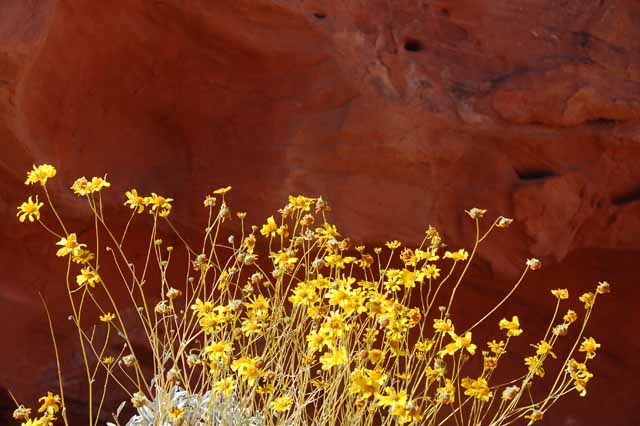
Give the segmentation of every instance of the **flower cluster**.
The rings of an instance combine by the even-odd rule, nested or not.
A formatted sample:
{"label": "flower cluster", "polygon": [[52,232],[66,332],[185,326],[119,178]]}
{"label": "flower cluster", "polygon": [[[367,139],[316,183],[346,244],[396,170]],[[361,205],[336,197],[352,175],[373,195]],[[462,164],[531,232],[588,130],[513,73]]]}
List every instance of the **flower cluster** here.
{"label": "flower cluster", "polygon": [[[377,248],[354,244],[326,219],[330,208],[324,199],[290,195],[287,205],[258,225],[247,226],[245,212],[233,214],[225,198],[232,187],[223,187],[206,196],[203,203],[209,213],[203,234],[194,239],[177,234],[183,250],[164,245],[165,231],[178,232],[168,219],[173,199],[155,194],[143,196],[134,188],[124,194],[131,214],[122,235],[115,235],[102,213],[100,191],[111,186],[105,178],[78,179],[71,188],[77,195],[85,197],[96,224],[95,246],[79,242],[77,234],[68,232],[47,195],[49,207],[60,224],[60,232],[40,220],[38,196],[19,207],[19,220],[37,221],[57,238],[57,257],[70,257],[69,268],[79,268],[74,287],[67,282],[74,322],[80,331],[82,353],[90,379],[87,386],[97,393],[96,372],[102,371],[102,400],[109,385],[125,389],[138,413],[126,422],[127,426],[213,424],[254,425],[416,424],[482,424],[487,419],[497,426],[522,418],[535,422],[564,395],[573,390],[584,396],[592,374],[586,367],[601,346],[594,338],[582,335],[598,296],[611,290],[606,281],[578,298],[585,308],[581,327],[574,327],[579,315],[570,308],[558,319],[559,306],[570,298],[568,289],[550,290],[558,305],[545,334],[532,342],[533,353],[522,358],[510,349],[512,340],[526,334],[517,314],[499,319],[491,316],[521,284],[528,272],[542,268],[540,259],[526,259],[520,279],[488,313],[470,325],[474,319],[454,317],[452,307],[480,243],[497,228],[506,228],[513,220],[500,216],[481,233],[487,210],[474,207],[466,212],[477,228],[474,247],[446,250],[440,232],[429,225],[419,245],[409,247],[394,239]],[[130,223],[144,211],[149,210],[150,241],[143,265],[136,267],[122,247]],[[49,426],[64,401],[51,393],[41,409],[45,417],[33,421],[24,407],[15,410],[23,425]],[[148,368],[143,368],[130,341],[127,321],[132,321],[145,333],[153,357]],[[130,301],[113,298],[112,284],[97,272],[106,267],[106,256],[130,296]],[[506,383],[497,382],[493,376],[499,365],[515,361],[524,375]],[[55,168],[44,165],[29,172],[27,183],[45,183],[55,175]],[[556,342],[578,328],[573,350],[560,355]],[[184,267],[185,279],[181,287],[167,271],[177,262]],[[485,343],[474,340],[474,329],[484,327],[495,336]],[[106,328],[104,343],[84,328],[90,323]],[[544,388],[545,369],[558,371],[553,386]],[[101,314],[90,320],[83,304],[94,302]],[[113,338],[124,344],[121,352],[107,353]],[[155,280],[160,291],[151,293],[148,281]],[[532,386],[540,386],[537,401],[530,394]],[[158,263],[155,276],[148,264],[152,258]],[[90,421],[100,414],[90,405]],[[105,239],[114,249],[99,245]]]}

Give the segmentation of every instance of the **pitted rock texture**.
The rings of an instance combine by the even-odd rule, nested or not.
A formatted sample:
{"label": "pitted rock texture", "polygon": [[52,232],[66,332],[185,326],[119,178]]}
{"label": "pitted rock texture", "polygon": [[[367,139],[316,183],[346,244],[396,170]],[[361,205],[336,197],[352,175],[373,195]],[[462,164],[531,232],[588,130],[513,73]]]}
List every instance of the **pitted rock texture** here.
{"label": "pitted rock texture", "polygon": [[[324,195],[333,205],[333,218],[345,235],[371,244],[395,237],[409,245],[418,243],[428,223],[440,228],[451,246],[468,245],[475,234],[462,210],[477,206],[517,220],[509,231],[496,234],[479,252],[497,281],[477,279],[493,291],[518,273],[526,257],[535,256],[562,272],[542,272],[537,283],[545,288],[561,287],[568,276],[576,294],[604,278],[619,286],[619,296],[611,297],[609,311],[627,319],[614,336],[609,322],[595,326],[610,352],[597,359],[603,380],[595,382],[590,404],[581,401],[548,415],[552,425],[635,424],[636,401],[620,387],[638,367],[631,354],[639,348],[631,337],[617,343],[640,319],[631,304],[638,292],[633,286],[634,258],[640,244],[640,4],[626,0],[532,0],[350,1],[262,0],[176,1],[120,0],[108,2],[53,0],[4,0],[0,5],[0,212],[8,219],[0,224],[3,273],[0,316],[11,344],[0,356],[4,366],[0,371],[0,384],[25,397],[42,392],[23,373],[44,367],[51,355],[37,290],[56,302],[52,313],[62,323],[68,313],[56,273],[62,273],[52,247],[43,247],[39,228],[16,225],[15,208],[29,193],[22,185],[25,170],[33,163],[51,162],[61,173],[53,185],[62,212],[84,226],[79,202],[65,189],[77,176],[109,174],[114,195],[104,200],[111,208],[123,203],[121,193],[133,185],[143,192],[155,191],[177,199],[173,218],[182,225],[205,220],[200,201],[210,189],[232,183],[234,206],[251,211],[248,220],[258,223],[283,204],[288,194]],[[532,290],[522,298],[522,307],[535,317],[539,294]],[[59,338],[72,343],[74,335],[68,328]],[[51,385],[54,375],[42,379]]]}

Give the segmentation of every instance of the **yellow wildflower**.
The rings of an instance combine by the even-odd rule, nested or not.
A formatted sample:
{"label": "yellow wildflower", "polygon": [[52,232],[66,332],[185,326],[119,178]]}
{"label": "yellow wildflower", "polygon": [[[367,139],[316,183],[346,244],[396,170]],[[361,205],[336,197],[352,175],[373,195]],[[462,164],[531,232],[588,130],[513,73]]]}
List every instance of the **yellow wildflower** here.
{"label": "yellow wildflower", "polygon": [[586,352],[586,359],[593,359],[596,355],[596,349],[600,348],[601,344],[597,343],[593,337],[586,338],[586,336],[581,344],[579,350],[581,352]]}
{"label": "yellow wildflower", "polygon": [[585,309],[588,309],[592,307],[595,301],[595,297],[594,293],[590,292],[586,293],[585,293],[579,297],[579,300],[585,304]]}
{"label": "yellow wildflower", "polygon": [[531,357],[526,357],[524,361],[530,372],[532,372],[541,378],[545,376],[545,371],[542,366],[542,360],[537,356],[529,356]]}
{"label": "yellow wildflower", "polygon": [[111,185],[106,179],[106,174],[105,177],[92,177],[91,181],[88,183],[87,188],[87,192],[92,193],[101,191],[104,188],[110,187]]}
{"label": "yellow wildflower", "polygon": [[99,318],[101,322],[109,323],[110,322],[116,317],[115,314],[111,313],[107,313],[105,314],[100,316]]}
{"label": "yellow wildflower", "polygon": [[95,257],[93,253],[92,253],[88,250],[82,248],[78,248],[72,252],[72,260],[74,263],[81,264],[88,264]]}
{"label": "yellow wildflower", "polygon": [[176,406],[174,406],[169,409],[168,413],[170,418],[174,419],[178,419],[184,416],[184,409]]}
{"label": "yellow wildflower", "polygon": [[20,222],[24,222],[27,218],[30,222],[34,222],[34,220],[40,220],[40,214],[39,209],[45,204],[40,202],[39,202],[37,194],[35,197],[35,203],[30,195],[27,202],[23,202],[17,209],[19,210],[16,215],[19,219]]}
{"label": "yellow wildflower", "polygon": [[570,309],[569,309],[565,315],[563,316],[563,320],[568,323],[570,324],[576,321],[578,317],[576,312]]}
{"label": "yellow wildflower", "polygon": [[557,358],[557,356],[553,353],[551,349],[551,345],[547,342],[543,340],[538,343],[534,345],[530,345],[535,348],[536,348],[536,355],[541,356],[548,354],[552,356],[553,358]]}
{"label": "yellow wildflower", "polygon": [[310,211],[312,205],[315,200],[311,198],[300,195],[294,197],[294,196],[289,195],[288,200],[289,204],[295,209],[298,209],[303,212]]}
{"label": "yellow wildflower", "polygon": [[394,250],[400,247],[401,245],[401,243],[399,241],[395,240],[387,242],[385,244],[389,249]]}
{"label": "yellow wildflower", "polygon": [[434,319],[434,323],[433,328],[438,332],[446,333],[447,332],[454,332],[455,328],[451,320],[449,319]]}
{"label": "yellow wildflower", "polygon": [[60,408],[61,400],[60,396],[51,392],[47,392],[47,395],[39,398],[38,401],[42,403],[42,404],[38,410],[39,414],[45,412],[49,415],[54,415],[58,412]]}
{"label": "yellow wildflower", "polygon": [[218,394],[222,393],[228,398],[235,389],[235,382],[232,377],[228,377],[218,381],[214,384],[212,389],[214,394]]}
{"label": "yellow wildflower", "polygon": [[81,247],[86,247],[86,244],[81,244],[77,242],[77,236],[75,233],[70,233],[66,238],[62,238],[55,244],[63,247],[57,250],[56,256],[63,257],[69,254],[76,254]]}
{"label": "yellow wildflower", "polygon": [[114,358],[112,356],[102,357],[102,363],[108,366],[109,365],[113,364],[114,360]]}
{"label": "yellow wildflower", "polygon": [[257,366],[257,360],[255,359],[244,357],[240,358],[232,362],[231,369],[239,375],[243,381],[247,381],[250,386],[254,386],[257,380],[262,373],[260,369]]}
{"label": "yellow wildflower", "polygon": [[322,365],[322,370],[328,370],[335,366],[344,365],[347,363],[347,352],[345,347],[333,349],[333,350],[322,355],[319,360]]}
{"label": "yellow wildflower", "polygon": [[152,212],[158,212],[159,216],[163,217],[167,217],[170,213],[172,207],[171,203],[174,199],[162,196],[152,192],[151,196],[144,197],[144,204],[150,206]]}
{"label": "yellow wildflower", "polygon": [[39,183],[44,186],[49,178],[54,178],[57,172],[55,167],[51,165],[47,164],[43,164],[38,166],[34,165],[32,171],[27,172],[27,178],[24,184],[29,185]]}
{"label": "yellow wildflower", "polygon": [[492,341],[487,343],[488,346],[491,352],[492,352],[499,356],[505,353],[505,342],[503,341],[496,342],[495,340]]}
{"label": "yellow wildflower", "polygon": [[511,322],[503,318],[499,323],[499,329],[507,329],[507,336],[519,336],[524,331],[520,327],[519,320],[517,316],[513,316]]}
{"label": "yellow wildflower", "polygon": [[278,226],[276,222],[275,221],[274,216],[271,216],[267,218],[267,224],[263,225],[260,231],[261,235],[272,238],[276,236],[278,228]]}
{"label": "yellow wildflower", "polygon": [[230,191],[232,188],[231,186],[227,186],[225,187],[219,188],[213,191],[213,194],[219,195],[222,194],[222,195]]}
{"label": "yellow wildflower", "polygon": [[466,349],[469,354],[474,355],[477,348],[477,346],[471,342],[472,337],[472,333],[468,331],[462,336],[457,335],[452,331],[448,333],[454,341],[448,344],[441,351],[437,352],[440,357],[444,357],[446,355],[452,355],[456,352],[461,349]]}
{"label": "yellow wildflower", "polygon": [[586,394],[586,385],[589,380],[593,378],[593,374],[588,371],[586,365],[582,363],[577,362],[575,359],[571,359],[568,365],[566,370],[574,381],[575,390],[579,392],[580,396],[584,397]]}
{"label": "yellow wildflower", "polygon": [[93,288],[98,283],[102,281],[99,275],[93,268],[89,267],[81,268],[81,273],[76,276],[76,283],[80,286],[87,284]]}
{"label": "yellow wildflower", "polygon": [[272,401],[270,405],[273,410],[277,412],[283,412],[289,410],[293,402],[293,399],[289,396],[281,396],[283,397],[279,397]]}
{"label": "yellow wildflower", "polygon": [[466,389],[464,393],[465,395],[473,397],[479,400],[487,403],[494,394],[489,390],[488,383],[485,379],[481,377],[475,380],[467,377],[462,379],[461,386]]}
{"label": "yellow wildflower", "polygon": [[455,261],[464,261],[468,259],[468,252],[464,249],[459,249],[458,251],[454,252],[446,251],[444,257],[445,258],[449,258],[454,260]]}
{"label": "yellow wildflower", "polygon": [[145,198],[139,195],[136,189],[132,189],[126,192],[127,201],[124,202],[124,205],[129,205],[130,209],[135,210],[139,214],[143,213],[145,206]]}
{"label": "yellow wildflower", "polygon": [[555,290],[551,290],[552,295],[553,295],[560,300],[564,300],[569,298],[569,293],[567,289],[553,289]]}

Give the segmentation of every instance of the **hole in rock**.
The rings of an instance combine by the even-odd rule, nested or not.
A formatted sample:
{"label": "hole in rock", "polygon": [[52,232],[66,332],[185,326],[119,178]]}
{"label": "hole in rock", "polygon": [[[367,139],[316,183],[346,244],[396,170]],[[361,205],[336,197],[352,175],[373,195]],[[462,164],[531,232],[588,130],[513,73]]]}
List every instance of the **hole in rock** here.
{"label": "hole in rock", "polygon": [[611,203],[616,206],[620,206],[628,204],[635,202],[640,201],[640,186],[634,190],[621,195],[617,197],[612,198]]}
{"label": "hole in rock", "polygon": [[418,40],[414,38],[407,38],[405,41],[404,46],[405,50],[412,52],[418,52],[422,50],[423,50],[423,48],[422,43]]}
{"label": "hole in rock", "polygon": [[328,16],[325,13],[321,12],[314,12],[313,15],[316,18],[321,20],[326,18]]}
{"label": "hole in rock", "polygon": [[594,118],[587,121],[587,124],[591,125],[604,126],[613,126],[619,123],[619,120],[612,119],[608,118]]}
{"label": "hole in rock", "polygon": [[519,178],[519,179],[527,181],[536,180],[546,179],[547,178],[553,177],[556,175],[552,171],[541,169],[527,169],[519,170],[515,169],[516,172]]}

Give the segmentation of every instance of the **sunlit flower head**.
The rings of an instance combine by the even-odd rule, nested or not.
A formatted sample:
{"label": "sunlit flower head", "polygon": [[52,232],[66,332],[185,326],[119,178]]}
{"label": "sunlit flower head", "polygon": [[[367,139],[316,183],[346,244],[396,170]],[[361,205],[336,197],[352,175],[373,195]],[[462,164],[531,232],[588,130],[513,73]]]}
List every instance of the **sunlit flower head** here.
{"label": "sunlit flower head", "polygon": [[31,196],[29,196],[28,201],[21,204],[17,209],[19,210],[16,215],[20,222],[24,222],[27,218],[30,222],[33,222],[40,219],[40,208],[45,204],[38,201],[38,197],[36,194],[34,203]]}
{"label": "sunlit flower head", "polygon": [[33,170],[27,172],[27,178],[25,182],[26,185],[31,185],[37,183],[39,183],[44,186],[49,178],[54,178],[57,172],[55,167],[51,165],[47,164],[37,165],[33,165]]}

